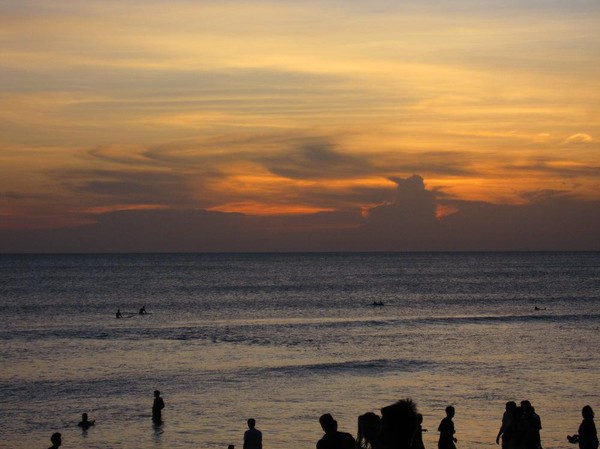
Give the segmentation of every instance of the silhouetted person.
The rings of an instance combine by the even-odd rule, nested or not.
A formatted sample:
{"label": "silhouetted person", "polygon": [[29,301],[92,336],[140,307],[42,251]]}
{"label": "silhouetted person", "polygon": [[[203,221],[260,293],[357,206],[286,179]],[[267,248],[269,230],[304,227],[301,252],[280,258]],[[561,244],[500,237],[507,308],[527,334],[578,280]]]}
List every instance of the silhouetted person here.
{"label": "silhouetted person", "polygon": [[354,438],[351,434],[344,432],[339,432],[337,429],[337,422],[333,419],[332,415],[327,413],[322,416],[318,419],[325,434],[318,442],[316,446],[317,449],[355,449],[355,445],[356,443]]}
{"label": "silhouetted person", "polygon": [[145,304],[141,309],[140,307],[139,314],[142,315],[143,315],[147,313],[145,308]]}
{"label": "silhouetted person", "polygon": [[154,400],[152,410],[152,418],[155,423],[162,423],[162,409],[164,409],[165,405],[163,400],[160,396],[160,391],[156,390],[154,392]]}
{"label": "silhouetted person", "polygon": [[423,429],[423,415],[417,412],[417,427],[415,430],[415,434],[413,438],[413,441],[411,445],[411,449],[425,449],[425,445],[423,442],[423,432],[427,432],[427,429]]}
{"label": "silhouetted person", "polygon": [[509,445],[510,437],[511,421],[514,417],[517,406],[516,402],[510,401],[505,404],[505,411],[503,414],[501,426],[499,430],[498,434],[496,438],[496,444],[499,444],[500,438],[502,438],[502,449],[508,449]]}
{"label": "silhouetted person", "polygon": [[596,428],[594,421],[594,412],[590,405],[586,405],[582,410],[583,420],[578,429],[578,434],[571,436],[567,436],[568,441],[573,444],[578,444],[580,449],[598,449],[599,443]]}
{"label": "silhouetted person", "polygon": [[53,434],[52,435],[50,439],[52,443],[52,446],[48,449],[57,449],[61,446],[62,442],[62,437],[60,433],[57,432]]}
{"label": "silhouetted person", "polygon": [[251,418],[247,420],[248,429],[244,434],[244,440],[243,449],[262,449],[262,435],[261,431],[255,428],[256,424],[255,419]]}
{"label": "silhouetted person", "polygon": [[422,433],[427,431],[427,429],[422,429],[423,415],[419,413],[417,415],[417,427],[416,427],[411,448],[412,449],[425,449],[423,441]]}
{"label": "silhouetted person", "polygon": [[455,443],[458,441],[456,437],[454,437],[455,431],[454,424],[452,420],[455,414],[455,410],[453,406],[449,406],[445,408],[446,413],[446,417],[442,419],[438,429],[440,433],[438,444],[438,449],[456,449]]}
{"label": "silhouetted person", "polygon": [[522,407],[515,407],[515,410],[510,422],[508,449],[528,449],[528,442],[531,438],[532,431],[529,422],[526,418]]}
{"label": "silhouetted person", "polygon": [[417,412],[415,403],[409,399],[404,399],[381,409],[382,414],[381,427],[381,443],[383,449],[410,449],[412,445],[418,424]]}
{"label": "silhouetted person", "polygon": [[381,449],[381,418],[377,415],[375,413],[369,412],[358,417],[357,449]]}
{"label": "silhouetted person", "polygon": [[79,422],[78,425],[80,427],[84,430],[86,430],[90,427],[94,425],[95,425],[95,420],[90,421],[89,422],[87,413],[83,413],[82,416],[82,421]]}
{"label": "silhouetted person", "polygon": [[116,313],[116,318],[118,319],[123,317],[121,312],[119,308]]}
{"label": "silhouetted person", "polygon": [[526,422],[526,430],[527,434],[525,440],[526,449],[542,449],[540,432],[542,428],[541,419],[529,401],[526,400],[521,402],[521,407],[523,414],[523,418]]}

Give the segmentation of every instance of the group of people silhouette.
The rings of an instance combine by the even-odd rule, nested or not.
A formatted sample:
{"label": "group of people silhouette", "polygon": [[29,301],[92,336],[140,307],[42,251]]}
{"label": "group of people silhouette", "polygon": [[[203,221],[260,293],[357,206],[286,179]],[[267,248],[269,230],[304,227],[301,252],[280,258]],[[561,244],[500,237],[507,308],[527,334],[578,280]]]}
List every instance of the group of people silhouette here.
{"label": "group of people silhouette", "polygon": [[[262,432],[256,428],[256,423],[255,419],[251,418],[247,420],[248,430],[245,431],[243,438],[243,449],[262,449]],[[165,407],[165,403],[159,390],[155,390],[152,408],[152,420],[155,426],[159,426],[163,423],[162,418],[162,411]],[[91,427],[95,425],[95,420],[89,420],[87,413],[82,413],[82,419],[78,424],[85,432]],[[52,445],[49,449],[58,449],[62,444],[62,433],[56,432],[50,437]],[[234,449],[234,445],[229,445],[229,449]]]}
{"label": "group of people silhouette", "polygon": [[[148,313],[146,310],[145,305],[139,309],[138,315],[147,315]],[[120,309],[117,309],[116,313],[116,317],[117,319],[124,318],[124,316]],[[127,318],[130,318],[136,314],[134,313],[129,313],[125,312],[127,313]]]}
{"label": "group of people silhouette", "polygon": [[[328,413],[321,416],[319,420],[325,435],[317,442],[316,449],[424,449],[422,433],[428,430],[422,428],[423,416],[417,412],[416,404],[410,399],[404,399],[381,409],[381,416],[371,412],[358,416],[358,430],[356,440],[350,433],[338,431],[337,421]],[[446,416],[441,422],[438,428],[440,435],[438,445],[438,449],[453,449],[456,441],[453,419],[455,411],[454,407],[448,406],[446,410]]]}
{"label": "group of people silhouette", "polygon": [[[403,399],[381,409],[381,416],[371,412],[358,416],[358,428],[356,440],[350,433],[338,431],[338,422],[328,413],[322,415],[318,420],[325,434],[316,444],[316,449],[425,449],[422,436],[427,430],[422,428],[423,417],[417,410],[416,404],[410,399]],[[522,401],[519,407],[513,400],[506,403],[501,426],[496,438],[496,445],[502,443],[502,449],[543,449],[540,435],[541,419],[529,401]],[[578,434],[566,436],[571,444],[578,444],[580,449],[598,449],[599,443],[594,420],[594,413],[591,406],[587,405],[582,409],[583,420],[578,429]],[[446,415],[441,421],[438,427],[439,434],[438,449],[455,449],[457,440],[453,419],[456,410],[452,405],[445,408]],[[243,449],[263,449],[262,432],[256,428],[256,420],[251,418],[247,420],[248,429],[243,436]],[[152,410],[152,419],[155,425],[162,425],[162,410],[166,407],[159,391],[155,389]],[[52,446],[48,449],[58,449],[62,443],[62,435],[57,432],[51,435]],[[96,421],[90,421],[84,412],[78,426],[85,430],[94,425]],[[227,449],[235,449],[235,445],[229,445]]]}
{"label": "group of people silhouette", "polygon": [[[165,406],[164,400],[162,398],[159,390],[154,390],[154,399],[152,409],[152,419],[155,425],[158,425],[162,424],[162,411]],[[88,413],[82,413],[82,420],[77,424],[83,431],[87,431],[91,427],[95,425],[95,420],[89,420]],[[58,449],[62,444],[62,434],[58,432],[54,432],[51,437],[52,446],[48,449]]]}
{"label": "group of people silhouette", "polygon": [[[422,436],[427,430],[422,428],[423,416],[417,412],[416,404],[410,399],[404,399],[381,409],[381,416],[371,412],[358,416],[358,431],[356,440],[350,433],[339,431],[335,419],[329,414],[322,415],[319,420],[325,434],[317,443],[316,449],[425,449]],[[502,440],[502,449],[542,449],[540,434],[541,426],[541,419],[529,401],[522,401],[520,407],[512,400],[506,404],[501,427],[496,440],[497,445]],[[583,420],[576,435],[567,435],[569,443],[578,444],[580,449],[598,449],[599,444],[594,419],[594,413],[590,405],[586,405],[582,410]],[[445,408],[446,415],[441,421],[438,427],[439,434],[438,449],[456,449],[457,440],[453,420],[456,411],[452,405]]]}
{"label": "group of people silhouette", "polygon": [[530,401],[523,400],[518,407],[515,401],[510,401],[506,403],[501,426],[496,438],[496,444],[500,444],[500,440],[502,440],[502,449],[542,449],[541,437],[540,432],[542,428],[540,416],[536,413]]}

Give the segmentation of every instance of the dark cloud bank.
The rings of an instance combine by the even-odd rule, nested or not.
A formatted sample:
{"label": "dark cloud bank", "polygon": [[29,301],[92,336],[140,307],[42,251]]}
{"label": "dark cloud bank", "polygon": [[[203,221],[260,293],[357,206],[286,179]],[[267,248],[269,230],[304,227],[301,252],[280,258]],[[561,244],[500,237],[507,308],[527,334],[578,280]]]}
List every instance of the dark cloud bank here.
{"label": "dark cloud bank", "polygon": [[[584,202],[558,192],[545,192],[528,205],[500,205],[481,202],[458,201],[445,198],[425,188],[422,177],[414,176],[406,179],[393,179],[397,185],[394,200],[389,204],[373,208],[365,218],[358,210],[280,217],[260,217],[200,210],[143,210],[114,212],[96,216],[95,224],[60,229],[19,231],[5,230],[0,232],[0,251],[5,252],[258,252],[285,251],[497,251],[600,250],[600,202]],[[436,219],[436,206],[441,204],[458,211],[441,219]]]}

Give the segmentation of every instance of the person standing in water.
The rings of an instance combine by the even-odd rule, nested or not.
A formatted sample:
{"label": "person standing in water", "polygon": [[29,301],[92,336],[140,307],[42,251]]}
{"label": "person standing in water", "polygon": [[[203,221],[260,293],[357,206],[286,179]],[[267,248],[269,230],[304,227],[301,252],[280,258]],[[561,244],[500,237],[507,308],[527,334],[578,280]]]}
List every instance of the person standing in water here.
{"label": "person standing in water", "polygon": [[262,432],[254,427],[257,425],[255,419],[251,418],[247,420],[248,429],[244,434],[244,440],[243,449],[262,449]]}
{"label": "person standing in water", "polygon": [[594,412],[590,405],[586,405],[582,410],[583,420],[578,429],[578,434],[571,436],[567,436],[568,441],[573,444],[578,444],[580,449],[598,449],[599,443],[596,427],[594,421]]}
{"label": "person standing in water", "polygon": [[441,422],[438,428],[440,435],[438,443],[438,449],[456,449],[455,443],[458,441],[456,437],[454,437],[455,431],[454,424],[452,420],[455,414],[455,410],[453,406],[449,406],[445,408],[446,416]]}
{"label": "person standing in water", "polygon": [[152,418],[155,423],[162,423],[162,409],[164,409],[165,405],[163,400],[160,396],[160,391],[155,389],[154,394],[154,400],[152,410]]}

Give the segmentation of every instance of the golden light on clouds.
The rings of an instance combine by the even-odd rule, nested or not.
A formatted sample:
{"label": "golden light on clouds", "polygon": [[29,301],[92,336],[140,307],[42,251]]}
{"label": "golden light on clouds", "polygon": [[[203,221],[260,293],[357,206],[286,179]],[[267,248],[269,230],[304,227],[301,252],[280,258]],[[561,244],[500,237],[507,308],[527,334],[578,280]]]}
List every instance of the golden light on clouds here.
{"label": "golden light on clouds", "polygon": [[321,212],[328,212],[334,209],[315,208],[317,207],[291,205],[273,204],[254,202],[238,202],[234,203],[224,204],[206,209],[206,210],[225,212],[243,213],[249,215],[294,215],[311,214]]}
{"label": "golden light on clouds", "polygon": [[[567,8],[560,2],[470,2],[403,4],[388,2],[280,2],[258,1],[194,2],[56,1],[5,1],[0,8],[0,172],[0,212],[5,218],[0,227],[53,226],[85,222],[87,215],[148,208],[201,209],[257,215],[280,215],[353,210],[364,211],[393,200],[395,185],[390,179],[418,174],[439,198],[507,204],[530,203],[536,191],[564,192],[581,199],[600,200],[600,65],[599,8],[581,0]],[[438,218],[455,212],[454,206],[438,205]]]}

